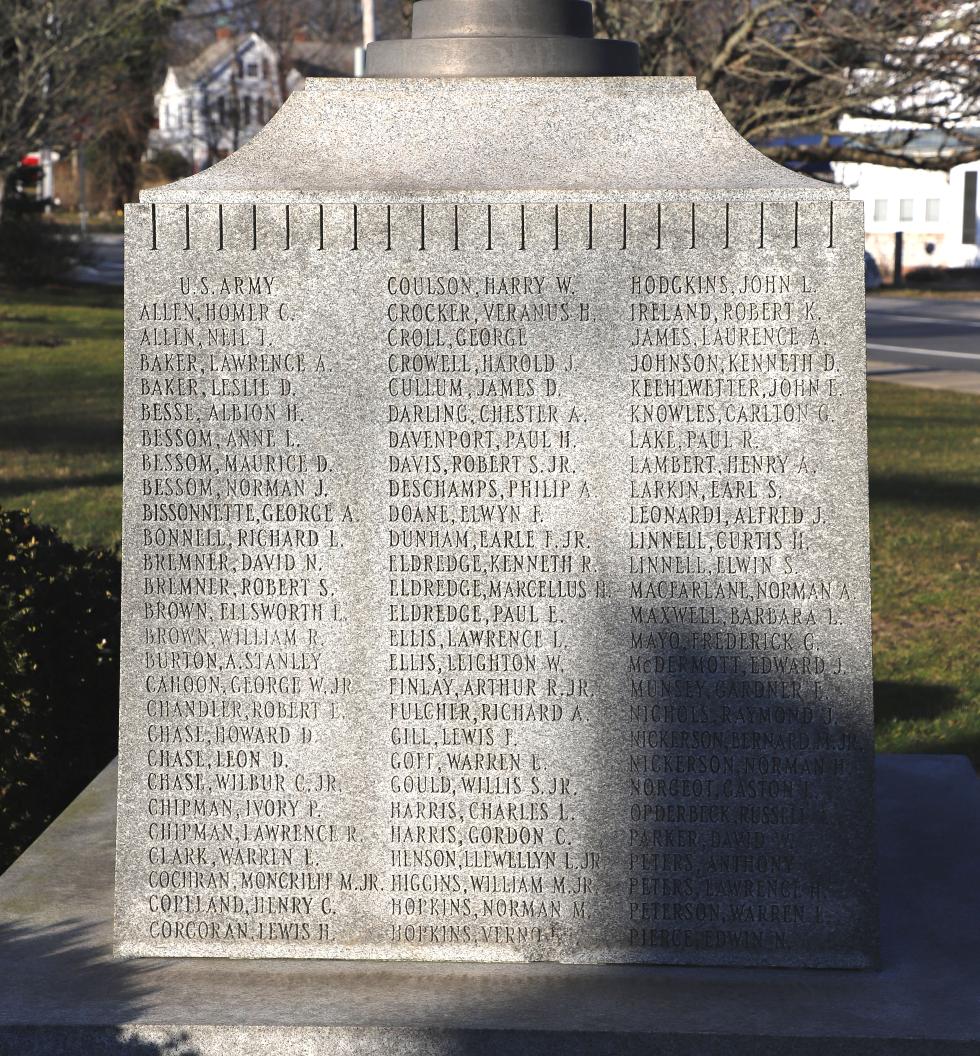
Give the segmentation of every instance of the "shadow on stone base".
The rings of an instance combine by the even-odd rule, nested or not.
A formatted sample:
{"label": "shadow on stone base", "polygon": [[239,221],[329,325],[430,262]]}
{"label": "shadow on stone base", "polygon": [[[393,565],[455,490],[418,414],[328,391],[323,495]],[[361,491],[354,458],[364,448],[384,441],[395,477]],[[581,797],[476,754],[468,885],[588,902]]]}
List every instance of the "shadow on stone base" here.
{"label": "shadow on stone base", "polygon": [[111,950],[115,769],[104,771],[0,879],[0,1056],[328,1056],[494,1056],[511,1053],[527,1056],[879,1056],[974,1056],[980,1049],[980,789],[967,759],[949,756],[880,756],[876,765],[882,925],[881,972],[751,969],[218,960],[113,960]]}

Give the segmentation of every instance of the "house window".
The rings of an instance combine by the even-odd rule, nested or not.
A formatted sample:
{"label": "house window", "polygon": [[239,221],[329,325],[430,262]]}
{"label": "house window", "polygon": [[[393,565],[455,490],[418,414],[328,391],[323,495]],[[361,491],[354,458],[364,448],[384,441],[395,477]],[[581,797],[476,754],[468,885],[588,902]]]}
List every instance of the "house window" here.
{"label": "house window", "polygon": [[236,66],[237,76],[240,80],[244,75],[244,69],[242,61],[239,58],[236,62]]}
{"label": "house window", "polygon": [[269,78],[270,72],[269,63],[267,59],[263,59],[261,64],[262,72],[262,76],[265,80]]}
{"label": "house window", "polygon": [[927,222],[938,222],[940,218],[940,199],[934,198],[926,199],[925,208],[925,218]]}
{"label": "house window", "polygon": [[225,100],[224,96],[220,96],[217,98],[216,109],[216,118],[219,125],[224,126],[226,121],[226,113]]}
{"label": "house window", "polygon": [[888,202],[884,199],[876,199],[874,203],[873,218],[875,222],[885,222],[888,218]]}
{"label": "house window", "polygon": [[251,123],[251,100],[249,96],[243,96],[242,101],[242,123],[246,126]]}
{"label": "house window", "polygon": [[259,68],[257,63],[249,63],[246,67],[246,76],[250,78],[255,78],[258,76],[258,72]]}
{"label": "house window", "polygon": [[259,97],[256,101],[257,119],[257,123],[261,125],[265,124],[265,100],[263,97]]}
{"label": "house window", "polygon": [[900,221],[909,222],[913,220],[914,216],[914,203],[912,199],[900,199]]}

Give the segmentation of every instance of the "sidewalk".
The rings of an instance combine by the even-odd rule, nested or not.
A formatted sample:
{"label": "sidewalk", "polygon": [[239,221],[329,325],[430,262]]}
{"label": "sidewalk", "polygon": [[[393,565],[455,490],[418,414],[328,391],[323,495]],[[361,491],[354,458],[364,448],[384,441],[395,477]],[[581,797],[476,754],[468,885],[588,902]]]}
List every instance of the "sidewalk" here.
{"label": "sidewalk", "polygon": [[881,360],[869,358],[867,362],[867,376],[869,381],[882,381],[912,387],[952,391],[980,395],[980,371],[959,371],[910,366],[906,364],[896,364]]}

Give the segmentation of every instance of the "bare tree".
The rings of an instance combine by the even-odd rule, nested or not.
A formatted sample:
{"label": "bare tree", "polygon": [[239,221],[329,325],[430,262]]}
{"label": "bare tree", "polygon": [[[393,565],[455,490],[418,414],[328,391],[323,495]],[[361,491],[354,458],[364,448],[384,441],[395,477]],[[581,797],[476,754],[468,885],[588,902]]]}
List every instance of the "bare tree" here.
{"label": "bare tree", "polygon": [[[774,158],[819,163],[836,160],[946,168],[953,152],[958,162],[980,158],[980,3],[949,0],[828,0],[819,3],[790,0],[595,0],[597,23],[604,34],[638,41],[645,74],[696,77],[700,87],[711,92],[732,124]],[[885,134],[868,126],[841,134],[840,124],[845,115],[855,121],[885,119],[900,125]],[[924,131],[934,132],[927,153],[916,150]]]}
{"label": "bare tree", "polygon": [[[354,44],[359,43],[362,21],[360,0],[189,0],[186,14],[177,27],[173,37],[174,58],[178,60],[190,47],[206,45],[212,38],[217,23],[230,25],[239,32],[255,29],[271,43],[293,39],[297,31],[305,30],[311,38]],[[375,0],[377,22],[382,35],[401,36],[406,32],[409,24],[412,0]]]}
{"label": "bare tree", "polygon": [[257,0],[253,26],[275,51],[277,58],[278,88],[280,102],[285,100],[288,94],[287,76],[294,63],[295,56],[294,45],[298,37],[310,32],[314,16],[321,13],[320,8],[328,10],[326,21],[333,28],[339,24],[338,2],[318,4],[309,0],[295,0]]}
{"label": "bare tree", "polygon": [[93,169],[98,172],[104,201],[117,209],[135,198],[138,188],[141,165],[150,131],[156,123],[154,96],[165,69],[162,43],[180,11],[178,3],[166,4],[145,3],[128,21],[125,34],[115,40],[116,53],[102,58],[93,74],[94,91],[90,106],[90,119],[94,141]]}
{"label": "bare tree", "polygon": [[233,73],[229,85],[230,91],[226,97],[220,88],[218,94],[212,94],[205,85],[201,90],[200,106],[197,110],[195,131],[203,139],[207,152],[205,165],[209,166],[225,157],[232,150],[237,149],[239,136],[237,116],[231,107],[238,103],[237,81]]}
{"label": "bare tree", "polygon": [[141,67],[167,20],[180,12],[181,0],[1,0],[0,5],[0,181],[4,181],[25,151],[43,144],[65,147],[77,145],[82,137],[95,138],[114,123],[124,128],[123,114],[135,104],[121,88],[140,81],[133,69]]}

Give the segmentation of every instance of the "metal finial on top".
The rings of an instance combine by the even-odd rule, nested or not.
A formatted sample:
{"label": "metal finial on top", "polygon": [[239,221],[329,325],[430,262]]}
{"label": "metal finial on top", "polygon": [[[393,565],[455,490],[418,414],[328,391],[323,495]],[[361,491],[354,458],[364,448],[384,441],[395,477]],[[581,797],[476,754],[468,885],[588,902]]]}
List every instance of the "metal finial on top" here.
{"label": "metal finial on top", "polygon": [[418,0],[413,7],[412,39],[375,42],[367,47],[365,74],[372,77],[622,76],[639,75],[639,52],[635,43],[594,38],[591,0]]}

